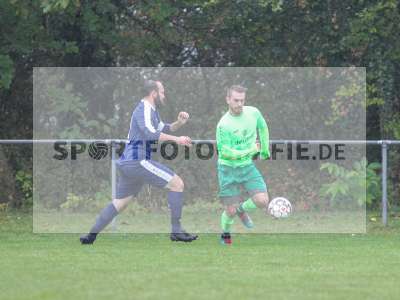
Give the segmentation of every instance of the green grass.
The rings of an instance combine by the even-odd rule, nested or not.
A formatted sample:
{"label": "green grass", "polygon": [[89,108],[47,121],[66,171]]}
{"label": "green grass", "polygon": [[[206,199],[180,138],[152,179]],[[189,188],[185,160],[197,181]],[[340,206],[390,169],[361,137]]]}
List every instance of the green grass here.
{"label": "green grass", "polygon": [[[251,217],[256,225],[250,232],[255,233],[366,233],[366,228],[365,211],[360,209],[351,211],[333,211],[297,212],[285,219],[274,219],[270,217],[266,217],[265,211],[257,210],[251,213]],[[60,210],[41,210],[35,212],[33,220],[33,231],[36,233],[81,233],[86,232],[96,218],[98,211],[93,213],[75,212],[68,212]],[[133,215],[126,212],[119,215],[117,219],[116,226],[119,233],[168,233],[169,229],[169,212],[166,208],[165,210],[140,212]],[[222,212],[222,208],[214,209],[193,210],[190,206],[186,206],[184,211],[183,218],[183,223],[188,231],[200,233],[220,233],[220,217]],[[233,227],[233,232],[244,233],[248,233],[247,229],[242,226],[237,218]],[[105,230],[111,232],[114,228],[110,227]]]}
{"label": "green grass", "polygon": [[391,219],[390,228],[383,228],[379,221],[368,223],[368,234],[275,234],[263,235],[259,234],[235,235],[232,247],[219,246],[216,234],[201,235],[199,240],[191,244],[171,243],[165,234],[145,235],[103,234],[93,246],[80,246],[77,234],[32,234],[32,218],[25,214],[0,214],[0,299],[209,299],[398,299],[400,292],[398,281],[400,277],[400,219]]}

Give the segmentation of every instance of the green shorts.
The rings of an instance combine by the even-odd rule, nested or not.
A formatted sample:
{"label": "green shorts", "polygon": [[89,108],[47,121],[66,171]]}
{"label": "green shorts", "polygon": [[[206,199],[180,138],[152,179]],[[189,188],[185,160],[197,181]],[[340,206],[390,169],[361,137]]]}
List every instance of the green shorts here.
{"label": "green shorts", "polygon": [[252,164],[246,166],[234,168],[229,166],[219,164],[218,166],[219,192],[219,196],[225,205],[233,204],[237,203],[241,201],[241,187],[252,196],[260,192],[267,192],[267,187],[262,175],[258,170],[253,162]]}

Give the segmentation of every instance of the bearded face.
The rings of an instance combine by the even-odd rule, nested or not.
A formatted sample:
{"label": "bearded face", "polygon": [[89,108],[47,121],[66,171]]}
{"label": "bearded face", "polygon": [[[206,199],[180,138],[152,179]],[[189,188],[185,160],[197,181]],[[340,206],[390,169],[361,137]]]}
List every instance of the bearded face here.
{"label": "bearded face", "polygon": [[165,99],[164,88],[161,82],[157,82],[158,90],[156,91],[157,93],[156,97],[154,98],[154,102],[156,107],[160,107],[160,106],[165,104]]}
{"label": "bearded face", "polygon": [[159,92],[157,92],[157,95],[154,100],[154,103],[157,108],[162,107],[160,106],[164,105],[164,100],[162,100],[162,99]]}

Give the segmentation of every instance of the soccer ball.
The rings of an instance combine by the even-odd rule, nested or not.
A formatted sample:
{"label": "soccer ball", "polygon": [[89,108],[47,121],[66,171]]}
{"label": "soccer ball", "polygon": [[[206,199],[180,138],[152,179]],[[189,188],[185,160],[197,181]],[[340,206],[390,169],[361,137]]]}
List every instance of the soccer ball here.
{"label": "soccer ball", "polygon": [[292,210],[292,206],[290,202],[290,201],[283,197],[279,197],[275,198],[271,201],[270,202],[268,206],[268,211],[270,215],[276,218],[285,218],[289,216],[291,214]]}

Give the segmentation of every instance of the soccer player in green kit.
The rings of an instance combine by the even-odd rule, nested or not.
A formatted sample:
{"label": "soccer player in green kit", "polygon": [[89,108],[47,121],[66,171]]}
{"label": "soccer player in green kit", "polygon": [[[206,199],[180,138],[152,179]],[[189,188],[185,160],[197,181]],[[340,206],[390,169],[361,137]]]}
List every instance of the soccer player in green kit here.
{"label": "soccer player in green kit", "polygon": [[[221,216],[221,224],[222,230],[221,243],[228,245],[232,243],[231,234],[231,227],[234,222],[235,215],[239,217],[245,227],[252,228],[254,225],[248,214],[257,208],[266,208],[268,204],[268,196],[265,181],[253,162],[253,156],[259,153],[262,159],[267,159],[270,157],[269,146],[269,131],[266,123],[261,113],[257,108],[250,106],[244,106],[246,94],[246,90],[243,86],[234,85],[228,89],[226,100],[230,110],[222,117],[217,126],[216,136],[218,153],[218,164],[219,196],[224,205],[225,209]],[[250,198],[241,203],[241,186],[250,194]],[[259,141],[257,143],[257,134]]]}

